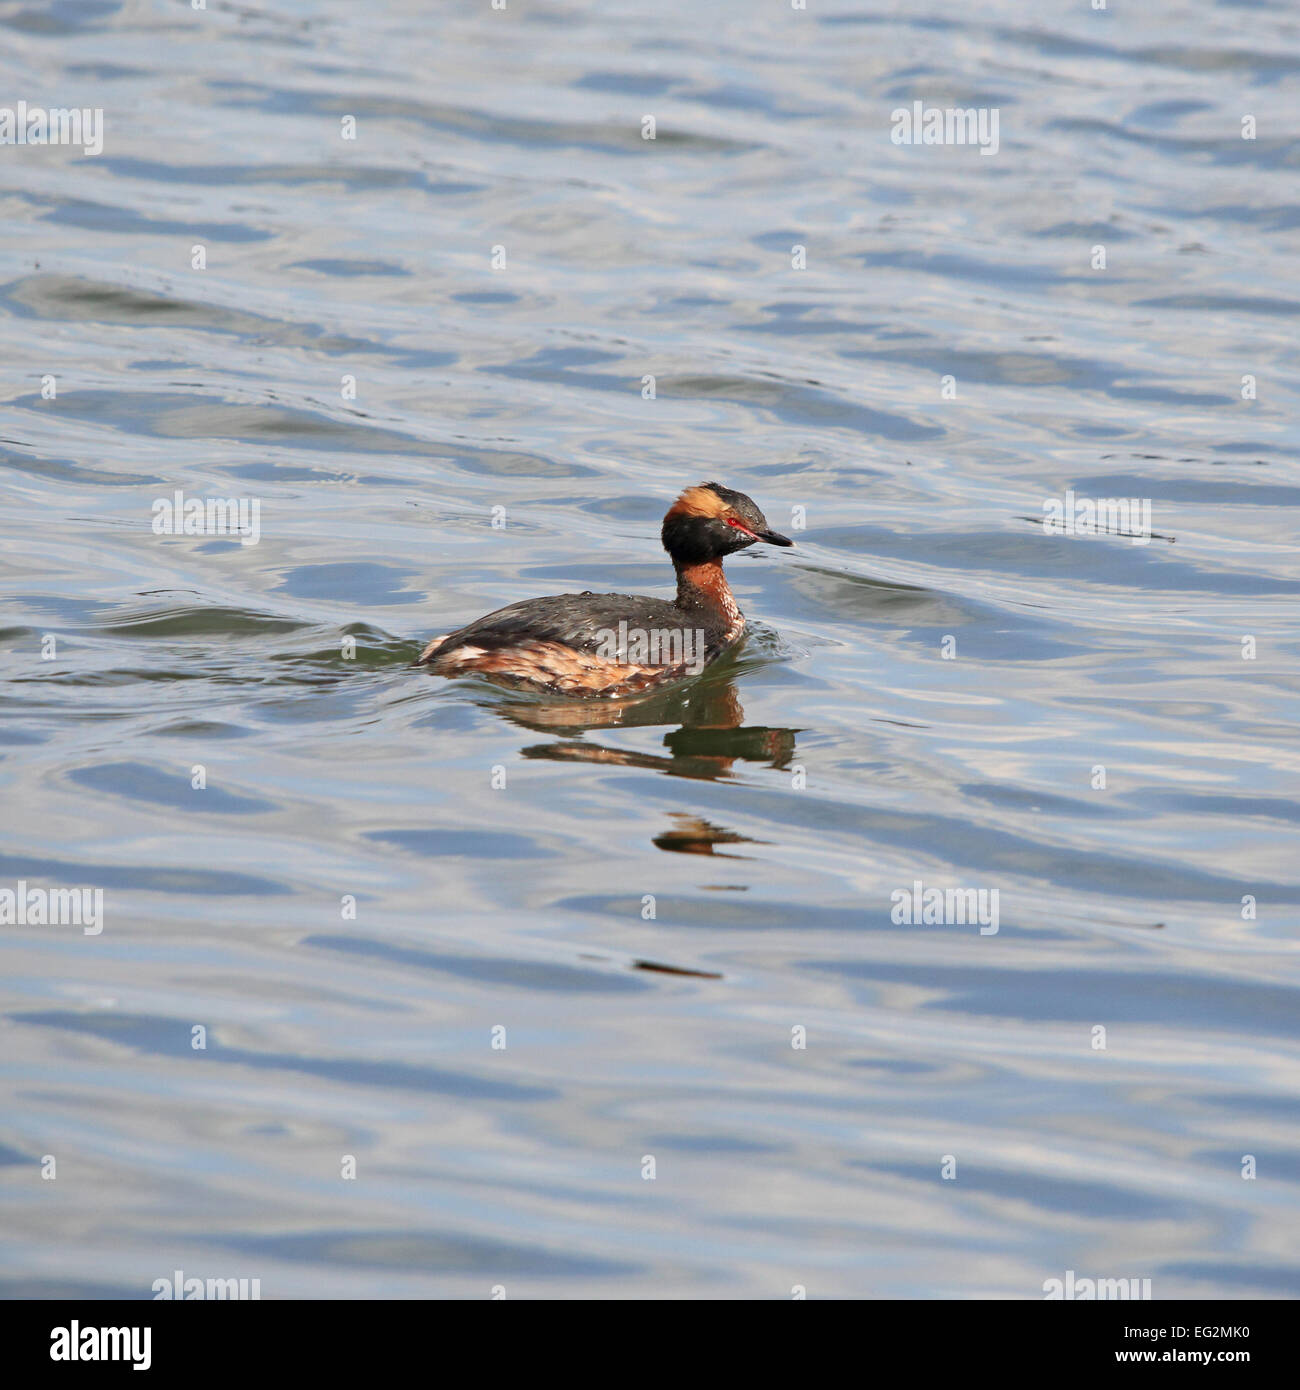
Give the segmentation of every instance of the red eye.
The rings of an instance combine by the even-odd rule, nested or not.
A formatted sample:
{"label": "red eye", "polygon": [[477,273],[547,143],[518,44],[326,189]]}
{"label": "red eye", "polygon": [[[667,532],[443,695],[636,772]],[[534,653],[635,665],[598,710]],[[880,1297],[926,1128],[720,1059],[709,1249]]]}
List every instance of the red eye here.
{"label": "red eye", "polygon": [[733,517],[727,517],[726,520],[727,525],[757,540],[759,537],[749,527],[739,520]]}

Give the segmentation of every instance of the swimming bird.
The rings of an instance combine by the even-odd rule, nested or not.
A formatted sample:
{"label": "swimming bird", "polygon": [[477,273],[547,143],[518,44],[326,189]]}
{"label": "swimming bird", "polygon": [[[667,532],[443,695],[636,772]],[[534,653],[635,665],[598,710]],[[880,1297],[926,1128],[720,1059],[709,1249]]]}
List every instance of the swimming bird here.
{"label": "swimming bird", "polygon": [[686,488],[665,514],[660,537],[677,573],[675,600],[622,594],[577,593],[518,601],[431,641],[416,660],[441,676],[479,675],[500,684],[569,696],[624,697],[697,673],[743,637],[746,623],[723,573],[723,558],[761,541],[786,548],[795,543],[772,530],[758,507],[749,496],[712,482]]}

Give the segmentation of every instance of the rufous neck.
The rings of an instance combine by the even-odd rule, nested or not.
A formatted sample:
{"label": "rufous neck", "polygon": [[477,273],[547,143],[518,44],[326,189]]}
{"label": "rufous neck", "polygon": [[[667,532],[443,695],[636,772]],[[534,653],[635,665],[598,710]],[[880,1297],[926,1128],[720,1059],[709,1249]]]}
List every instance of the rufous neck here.
{"label": "rufous neck", "polygon": [[709,614],[728,624],[740,615],[738,607],[725,577],[720,558],[701,562],[674,562],[677,578],[677,604],[681,609]]}

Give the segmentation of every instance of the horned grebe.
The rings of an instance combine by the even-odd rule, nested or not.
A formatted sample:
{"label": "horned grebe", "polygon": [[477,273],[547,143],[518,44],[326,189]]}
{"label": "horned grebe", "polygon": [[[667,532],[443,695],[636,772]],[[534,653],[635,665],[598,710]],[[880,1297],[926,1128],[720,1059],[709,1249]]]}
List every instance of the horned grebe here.
{"label": "horned grebe", "polygon": [[565,594],[516,602],[429,643],[417,660],[444,677],[475,673],[502,684],[569,695],[619,697],[644,691],[699,671],[742,637],[746,624],[722,571],[723,557],[761,541],[787,548],[795,543],[773,531],[750,497],[712,482],[685,489],[665,515],[661,536],[677,575],[676,601],[620,594]]}

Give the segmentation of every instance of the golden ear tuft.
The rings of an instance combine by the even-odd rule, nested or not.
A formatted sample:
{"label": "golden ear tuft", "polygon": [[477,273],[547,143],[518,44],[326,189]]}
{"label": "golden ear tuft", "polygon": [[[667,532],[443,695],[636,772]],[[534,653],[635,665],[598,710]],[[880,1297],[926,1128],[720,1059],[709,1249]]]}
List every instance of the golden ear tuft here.
{"label": "golden ear tuft", "polygon": [[694,486],[686,488],[673,504],[667,516],[693,516],[714,518],[723,516],[729,510],[726,503],[714,492],[706,486]]}

